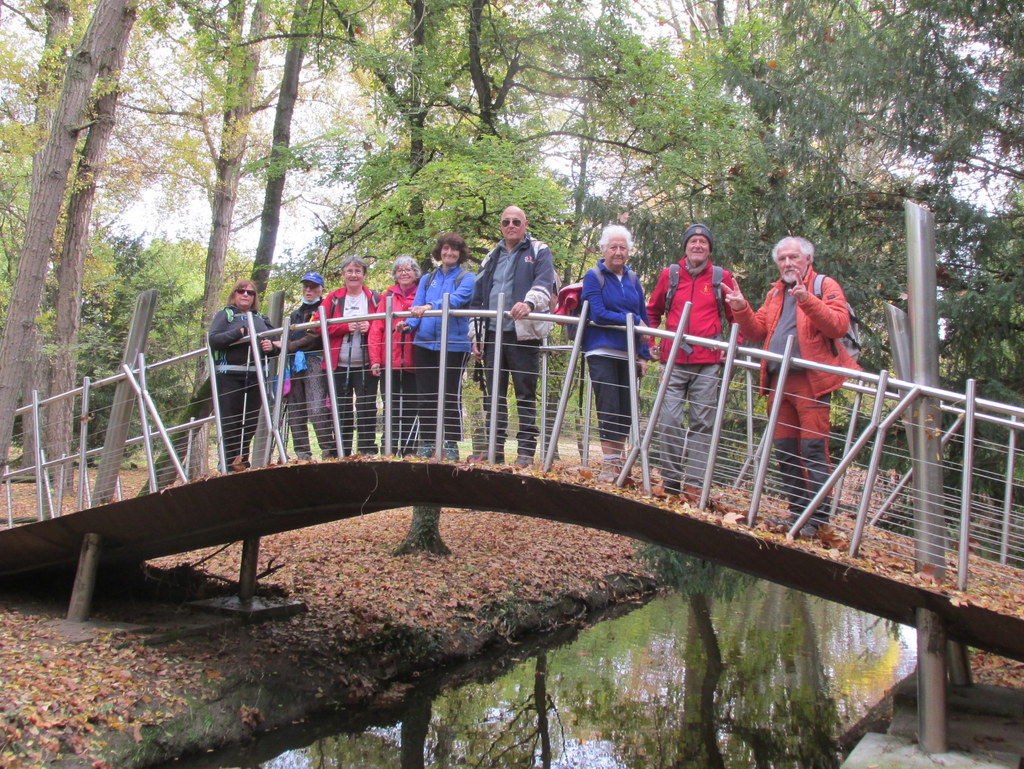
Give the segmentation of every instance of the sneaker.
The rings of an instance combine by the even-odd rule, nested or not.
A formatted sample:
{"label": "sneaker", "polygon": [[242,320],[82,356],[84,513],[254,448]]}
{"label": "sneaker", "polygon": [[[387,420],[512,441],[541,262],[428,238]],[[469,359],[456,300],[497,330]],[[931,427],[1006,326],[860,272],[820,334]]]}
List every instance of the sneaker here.
{"label": "sneaker", "polygon": [[432,442],[423,442],[416,455],[422,458],[429,458],[434,456],[436,451],[436,444]]}
{"label": "sneaker", "polygon": [[445,441],[443,454],[446,461],[459,461],[460,457],[458,447],[455,441]]}
{"label": "sneaker", "polygon": [[615,483],[622,468],[613,464],[606,463],[602,467],[597,479],[601,483]]}
{"label": "sneaker", "polygon": [[521,455],[517,457],[513,465],[518,468],[527,468],[532,467],[534,461],[532,456]]}
{"label": "sneaker", "polygon": [[663,488],[666,495],[673,496],[679,496],[682,490],[680,481],[676,479],[665,479],[663,482]]}

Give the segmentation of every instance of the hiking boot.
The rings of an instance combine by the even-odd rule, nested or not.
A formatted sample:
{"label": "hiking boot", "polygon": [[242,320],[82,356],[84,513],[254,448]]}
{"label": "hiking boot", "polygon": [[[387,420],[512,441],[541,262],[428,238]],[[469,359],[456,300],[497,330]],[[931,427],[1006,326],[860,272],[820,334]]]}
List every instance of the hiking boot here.
{"label": "hiking boot", "polygon": [[679,496],[682,490],[680,481],[676,479],[663,479],[663,488],[666,495],[671,496]]}
{"label": "hiking boot", "polygon": [[435,442],[422,442],[416,456],[423,458],[429,458],[435,456],[436,446]]}
{"label": "hiking boot", "polygon": [[695,507],[699,505],[702,490],[699,486],[692,484],[684,484],[681,490],[680,495],[686,503]]}
{"label": "hiking boot", "polygon": [[528,468],[533,466],[534,460],[532,456],[521,455],[517,457],[513,465],[518,468]]}
{"label": "hiking boot", "polygon": [[613,464],[607,463],[602,466],[602,468],[597,479],[599,483],[615,483],[620,473],[622,468]]}
{"label": "hiking boot", "polygon": [[799,531],[799,537],[803,539],[816,539],[819,528],[819,523],[813,520],[810,520],[804,524]]}
{"label": "hiking boot", "polygon": [[[466,460],[473,463],[485,463],[489,462],[487,450],[472,454]],[[499,465],[504,464],[504,455],[502,451],[496,451],[495,460],[494,464]]]}
{"label": "hiking boot", "polygon": [[456,441],[444,441],[444,459],[448,461],[459,461],[460,457],[458,447]]}

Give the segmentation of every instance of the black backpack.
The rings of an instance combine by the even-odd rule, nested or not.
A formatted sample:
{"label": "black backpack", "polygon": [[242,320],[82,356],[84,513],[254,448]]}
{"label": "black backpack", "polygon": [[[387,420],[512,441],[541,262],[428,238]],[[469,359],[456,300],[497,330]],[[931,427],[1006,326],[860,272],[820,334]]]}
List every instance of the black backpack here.
{"label": "black backpack", "polygon": [[[838,341],[844,347],[855,362],[858,358],[862,348],[860,323],[852,306],[847,301],[846,305],[849,317],[849,325],[847,333]],[[814,279],[813,289],[814,295],[821,299],[823,282],[826,276],[818,273]],[[832,347],[833,354],[838,355],[834,340],[830,340]]]}

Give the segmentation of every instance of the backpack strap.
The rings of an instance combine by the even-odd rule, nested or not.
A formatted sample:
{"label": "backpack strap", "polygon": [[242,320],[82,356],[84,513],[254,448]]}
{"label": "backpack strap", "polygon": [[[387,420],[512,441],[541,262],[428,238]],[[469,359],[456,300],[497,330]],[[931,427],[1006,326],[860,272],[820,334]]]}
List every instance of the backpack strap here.
{"label": "backpack strap", "polygon": [[[822,299],[823,297],[823,283],[826,276],[822,274],[818,273],[815,277],[813,284],[813,293],[817,298]],[[833,357],[838,357],[838,351],[835,339],[831,339],[829,340]]]}
{"label": "backpack strap", "polygon": [[669,275],[669,282],[666,294],[665,307],[665,316],[667,317],[671,307],[674,296],[678,288],[680,277],[680,267],[678,263],[674,263],[668,267]]}

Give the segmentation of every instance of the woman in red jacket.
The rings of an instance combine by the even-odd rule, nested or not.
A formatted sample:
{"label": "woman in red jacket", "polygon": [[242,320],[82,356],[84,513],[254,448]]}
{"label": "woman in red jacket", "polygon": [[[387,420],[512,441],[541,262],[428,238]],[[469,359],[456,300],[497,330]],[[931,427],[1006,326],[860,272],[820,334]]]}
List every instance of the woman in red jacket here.
{"label": "woman in red jacket", "polygon": [[[387,334],[385,318],[371,322],[369,334],[369,349],[371,373],[376,376],[386,375],[386,342],[391,344],[391,386],[392,400],[391,411],[392,419],[391,426],[392,444],[397,455],[406,456],[415,455],[418,445],[418,433],[416,425],[417,399],[416,379],[413,363],[412,340],[416,332],[407,327],[404,318],[393,318],[391,331]],[[392,273],[396,283],[382,293],[376,312],[385,312],[388,297],[392,297],[392,312],[397,313],[408,311],[413,304],[421,272],[420,268],[411,256],[399,256],[394,263]]]}

